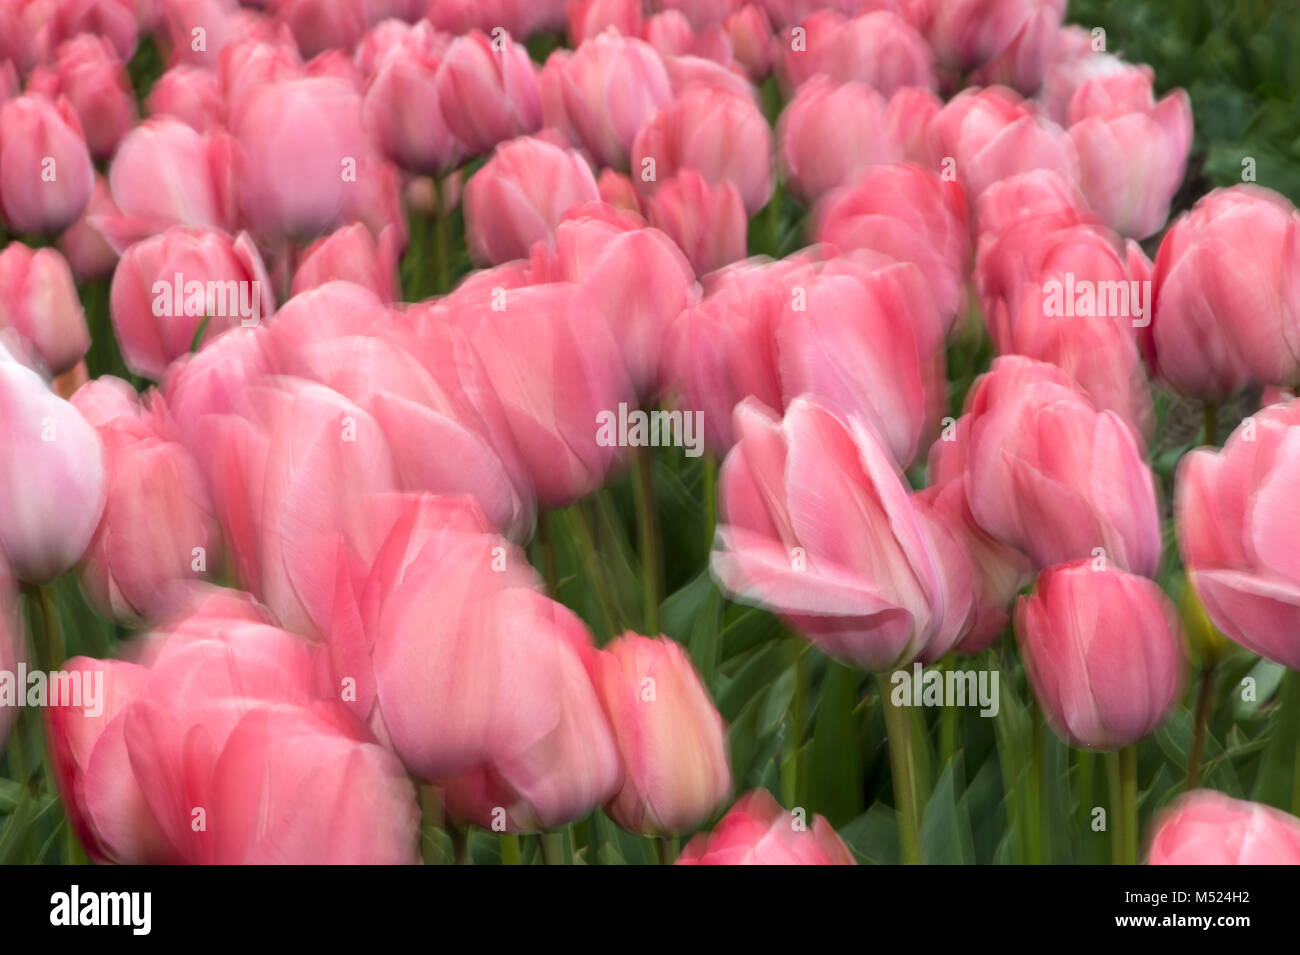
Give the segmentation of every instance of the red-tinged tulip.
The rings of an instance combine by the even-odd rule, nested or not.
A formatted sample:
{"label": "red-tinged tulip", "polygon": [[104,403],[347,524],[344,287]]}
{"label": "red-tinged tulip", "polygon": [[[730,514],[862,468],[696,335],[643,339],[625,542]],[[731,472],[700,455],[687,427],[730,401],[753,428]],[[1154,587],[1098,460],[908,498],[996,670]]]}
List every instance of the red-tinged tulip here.
{"label": "red-tinged tulip", "polygon": [[[73,403],[98,430],[106,450],[108,501],[87,554],[81,579],[89,599],[104,615],[123,620],[154,616],[177,581],[199,579],[221,568],[221,547],[218,527],[202,476],[186,448],[166,437],[141,409],[133,394],[121,397],[122,381],[103,377],[79,389]],[[109,406],[119,400],[121,406],[114,412]],[[105,390],[115,393],[107,398],[99,393]]]}
{"label": "red-tinged tulip", "polygon": [[756,259],[740,261],[705,277],[706,295],[697,306],[684,310],[669,327],[661,367],[661,391],[672,405],[701,415],[707,444],[717,453],[724,453],[736,442],[732,426],[732,409],[744,398],[752,396],[772,409],[784,405],[775,333],[784,310],[798,287],[813,273],[798,257],[779,261]]}
{"label": "red-tinged tulip", "polygon": [[39,95],[27,94],[0,104],[0,211],[12,232],[56,235],[77,220],[89,201],[93,186],[94,169],[83,133],[75,112],[66,99],[51,100]]}
{"label": "red-tinged tulip", "polygon": [[639,36],[642,19],[642,0],[572,0],[567,5],[566,11],[567,31],[571,46],[576,50],[588,39],[596,36],[611,28],[626,36]]}
{"label": "red-tinged tulip", "polygon": [[479,264],[498,264],[527,256],[535,242],[553,240],[554,230],[570,209],[600,199],[593,171],[579,152],[565,149],[539,138],[525,137],[503,145],[467,183],[464,200],[466,238],[472,258]]}
{"label": "red-tinged tulip", "polygon": [[29,77],[27,91],[44,95],[53,100],[61,95],[66,97],[77,115],[92,157],[99,159],[107,159],[137,119],[136,101],[124,66],[108,40],[89,35],[79,35],[59,47],[50,66],[39,68]]}
{"label": "red-tinged tulip", "polygon": [[[1053,32],[1060,27],[1065,10],[1065,0],[949,0],[933,5],[933,13],[928,26],[928,36],[940,61],[944,66],[963,72],[992,64],[1013,49],[1025,32],[1035,33],[1042,29],[1039,20],[1045,17]],[[1033,93],[1039,83],[1032,82],[1025,91]]]}
{"label": "red-tinged tulip", "polygon": [[436,79],[443,115],[452,133],[472,155],[487,153],[499,143],[538,130],[541,123],[541,108],[535,68],[525,48],[507,36],[488,37],[477,29],[454,40],[446,50]]}
{"label": "red-tinged tulip", "polygon": [[648,200],[648,217],[651,224],[668,235],[683,251],[698,275],[706,274],[745,257],[748,225],[743,200],[736,186],[726,179],[712,184],[703,175],[692,169],[685,169],[660,187]]}
{"label": "red-tinged tulip", "polygon": [[[1157,233],[1164,225],[1169,215],[1169,204],[1183,180],[1192,139],[1192,111],[1185,91],[1176,90],[1157,103],[1151,98],[1139,106],[1119,111],[1112,109],[1074,121],[1069,133],[1080,159],[1080,184],[1089,202],[1117,232],[1139,240]],[[1090,87],[1125,77],[1122,73],[1108,79],[1091,81],[1076,93],[1071,108],[1089,93]]]}
{"label": "red-tinged tulip", "polygon": [[751,79],[759,83],[771,70],[775,59],[773,29],[767,13],[760,3],[747,3],[725,18],[722,25],[730,44],[735,60],[743,66]]}
{"label": "red-tinged tulip", "polygon": [[230,230],[236,219],[232,141],[223,133],[202,134],[179,120],[166,117],[147,120],[132,130],[120,144],[107,177],[112,194],[124,221],[102,223],[110,239],[118,250],[175,225]]}
{"label": "red-tinged tulip", "polygon": [[[945,628],[945,586],[930,524],[918,512],[888,451],[866,427],[852,419],[845,423],[813,402],[800,398],[790,403],[783,421],[751,399],[737,406],[734,420],[739,439],[722,466],[719,480],[721,521],[712,561],[712,571],[726,593],[779,614],[831,656],[863,669],[880,671],[942,656],[952,645],[938,639]],[[961,634],[944,632],[954,640]]]}
{"label": "red-tinged tulip", "polygon": [[563,606],[531,590],[516,588],[501,597],[501,623],[512,632],[521,657],[528,659],[528,681],[542,686],[552,705],[537,710],[548,717],[500,741],[487,768],[449,782],[443,789],[448,813],[498,832],[504,822],[507,832],[559,827],[583,816],[615,795],[623,781],[623,765],[615,737],[583,662],[594,651],[589,634],[579,618]]}
{"label": "red-tinged tulip", "polygon": [[70,268],[59,251],[47,248],[36,250],[15,241],[0,252],[0,329],[12,328],[25,338],[46,368],[54,375],[60,375],[76,366],[90,349],[90,334]]}
{"label": "red-tinged tulip", "polygon": [[1067,0],[1039,0],[1030,12],[1028,17],[1002,52],[970,76],[970,82],[979,85],[1006,85],[1027,96],[1038,93],[1047,72],[1057,59],[1062,18]]}
{"label": "red-tinged tulip", "polygon": [[788,22],[787,27],[777,36],[780,58],[777,65],[777,76],[785,93],[790,96],[805,82],[822,71],[822,64],[835,49],[848,21],[844,11],[831,8],[823,8],[809,12],[798,20]]}
{"label": "red-tinged tulip", "polygon": [[1008,177],[1038,169],[1050,169],[1072,182],[1079,180],[1079,159],[1073,143],[1065,130],[1035,111],[1033,106],[1006,87],[991,87],[982,89],[967,89],[949,101],[930,123],[931,153],[934,162],[946,165],[962,184],[972,205],[988,187]]}
{"label": "red-tinged tulip", "polygon": [[145,101],[146,112],[150,117],[169,116],[185,123],[201,133],[219,128],[224,124],[225,106],[216,72],[211,69],[180,63],[165,71],[154,83]]}
{"label": "red-tinged tulip", "polygon": [[369,157],[369,140],[363,128],[360,96],[347,82],[327,77],[290,80],[249,91],[232,110],[231,127],[239,147],[235,164],[240,209],[245,221],[260,236],[310,237],[329,228],[342,216],[350,185],[361,180],[361,163]]}
{"label": "red-tinged tulip", "polygon": [[269,0],[267,5],[272,15],[289,27],[300,50],[307,58],[334,48],[352,49],[362,37],[368,25],[370,4],[365,0]]}
{"label": "red-tinged tulip", "polygon": [[904,86],[898,88],[889,99],[885,115],[885,122],[892,138],[902,148],[902,157],[908,161],[928,166],[931,158],[929,135],[929,124],[942,108],[944,104],[933,91],[923,87]]}
{"label": "red-tinged tulip", "polygon": [[73,406],[52,393],[38,374],[0,354],[0,443],[7,451],[0,459],[0,545],[15,576],[28,583],[45,584],[64,573],[83,556],[103,510],[106,494],[104,450],[98,435]]}
{"label": "red-tinged tulip", "polygon": [[624,361],[638,395],[649,396],[657,385],[661,344],[670,322],[684,309],[698,301],[698,288],[689,262],[667,234],[634,221],[620,221],[611,215],[580,215],[560,223],[556,230],[554,255],[538,260],[549,281],[569,281],[582,284],[606,317],[623,354]]}
{"label": "red-tinged tulip", "polygon": [[859,172],[871,165],[897,162],[903,159],[903,148],[886,121],[887,101],[871,87],[855,82],[841,84],[819,75],[801,86],[795,96],[782,112],[776,130],[778,167],[784,180],[797,196],[811,203],[836,187],[849,184]]}
{"label": "red-tinged tulip", "polygon": [[968,487],[971,510],[980,526],[999,542],[1027,553],[1038,568],[1088,557],[1146,576],[1154,576],[1159,562],[1161,543],[1153,477],[1130,424],[1113,412],[1099,410],[1069,386],[1041,382],[1002,396],[971,424]]}
{"label": "red-tinged tulip", "polygon": [[1146,860],[1148,865],[1300,865],[1300,818],[1259,803],[1234,799],[1212,790],[1196,790],[1183,796],[1158,815]]}
{"label": "red-tinged tulip", "polygon": [[345,281],[360,285],[372,291],[384,302],[398,301],[401,297],[397,273],[397,261],[399,254],[393,228],[387,228],[378,243],[364,225],[354,223],[338,230],[308,246],[293,276],[292,292],[294,296],[332,281]]}
{"label": "red-tinged tulip", "polygon": [[120,218],[121,213],[113,199],[106,179],[97,174],[91,198],[80,218],[61,235],[57,244],[75,275],[81,281],[90,282],[102,280],[111,276],[119,257],[99,226],[104,219]]}
{"label": "red-tinged tulip", "polygon": [[414,26],[403,26],[404,35],[376,64],[365,90],[364,118],[382,153],[404,169],[439,176],[459,164],[465,149],[451,132],[443,116],[438,94],[437,73],[450,38],[434,32],[426,20]]}
{"label": "red-tinged tulip", "polygon": [[620,448],[598,441],[600,413],[615,413],[623,401],[635,405],[635,394],[618,346],[599,307],[584,287],[566,282],[512,289],[490,303],[486,300],[454,306],[450,319],[463,331],[495,394],[470,399],[497,403],[540,502],[547,507],[562,507],[597,489],[623,453]]}
{"label": "red-tinged tulip", "polygon": [[817,240],[844,252],[861,250],[900,262],[910,262],[920,268],[930,282],[936,304],[948,325],[954,322],[963,303],[970,250],[965,198],[960,186],[918,166],[906,163],[868,166],[851,184],[826,196],[817,213],[813,232]]}
{"label": "red-tinged tulip", "polygon": [[648,116],[674,98],[662,58],[647,43],[608,31],[584,43],[572,52],[558,51],[552,54],[538,77],[544,125],[561,130],[570,140],[588,151],[598,165],[626,169],[634,138]]}
{"label": "red-tinged tulip", "polygon": [[767,790],[759,788],[741,797],[711,833],[700,833],[689,842],[677,860],[677,865],[855,865],[856,861],[841,839],[824,817],[816,814],[810,829],[804,816],[784,811]]}
{"label": "red-tinged tulip", "polygon": [[1160,244],[1153,280],[1155,310],[1149,333],[1149,355],[1156,373],[1178,391],[1206,402],[1221,402],[1252,382],[1288,386],[1300,378],[1300,215],[1289,201],[1270,190],[1248,185],[1212,191],[1175,222]]}
{"label": "red-tinged tulip", "polygon": [[159,381],[171,361],[192,350],[201,330],[203,342],[234,326],[254,327],[270,316],[275,307],[269,277],[253,242],[243,232],[235,239],[216,231],[174,228],[130,247],[119,262],[111,285],[110,304],[114,329],[126,364],[135,373]]}
{"label": "red-tinged tulip", "polygon": [[80,35],[91,35],[105,38],[111,43],[119,60],[127,63],[135,53],[138,29],[137,5],[135,0],[56,0],[50,25],[52,45],[56,46]]}
{"label": "red-tinged tulip", "polygon": [[684,169],[698,172],[711,186],[730,181],[737,189],[749,216],[766,206],[772,192],[772,134],[765,118],[752,101],[728,91],[699,88],[690,90],[652,115],[637,134],[632,151],[632,177],[644,194],[650,194]]}
{"label": "red-tinged tulip", "polygon": [[688,55],[696,51],[697,35],[688,18],[678,10],[667,10],[649,16],[641,25],[640,36],[664,58]]}
{"label": "red-tinged tulip", "polygon": [[627,830],[665,835],[689,831],[710,817],[728,795],[731,787],[725,726],[681,645],[666,637],[651,638],[627,632],[590,658],[591,675],[615,734],[624,767],[623,785],[605,808],[612,818]]}
{"label": "red-tinged tulip", "polygon": [[881,440],[899,466],[907,467],[920,450],[929,407],[946,401],[946,378],[943,372],[943,324],[921,271],[909,264],[896,264],[877,269],[858,267],[847,261],[831,261],[821,274],[801,285],[787,301],[776,334],[783,391],[787,404],[799,395],[808,395],[842,418],[856,417]]}
{"label": "red-tinged tulip", "polygon": [[1181,626],[1173,604],[1153,581],[1115,568],[1099,569],[1091,559],[1052,567],[1041,573],[1032,594],[1018,601],[1015,625],[1017,640],[1035,696],[1054,732],[1073,747],[1110,750],[1132,745],[1148,735],[1161,723],[1181,693],[1184,658]]}
{"label": "red-tinged tulip", "polygon": [[1292,401],[1267,407],[1246,419],[1234,432],[1221,452],[1205,449],[1193,451],[1180,462],[1175,493],[1175,524],[1181,552],[1191,581],[1209,617],[1224,634],[1254,652],[1295,669],[1300,669],[1300,571],[1286,542],[1293,526],[1291,496],[1286,489],[1300,472],[1300,403]]}

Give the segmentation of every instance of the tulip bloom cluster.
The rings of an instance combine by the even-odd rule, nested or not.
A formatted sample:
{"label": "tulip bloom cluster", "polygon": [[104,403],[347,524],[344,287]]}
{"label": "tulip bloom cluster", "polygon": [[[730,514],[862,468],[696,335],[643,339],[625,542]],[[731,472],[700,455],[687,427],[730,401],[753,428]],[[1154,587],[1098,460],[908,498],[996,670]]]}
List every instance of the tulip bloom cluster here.
{"label": "tulip bloom cluster", "polygon": [[[242,4],[185,0],[0,3],[0,673],[28,664],[104,687],[97,705],[53,699],[41,782],[56,792],[77,844],[92,861],[123,863],[374,863],[674,860],[681,864],[853,864],[863,858],[937,859],[921,842],[929,733],[888,690],[893,676],[1001,666],[1021,703],[995,734],[1005,796],[1042,783],[1040,717],[1074,756],[1081,815],[1092,807],[1091,750],[1107,754],[1115,860],[1138,860],[1137,747],[1181,708],[1189,680],[1184,620],[1165,591],[1183,584],[1202,686],[1187,756],[1189,794],[1162,811],[1148,841],[1150,862],[1297,861],[1300,820],[1197,787],[1225,637],[1274,665],[1300,670],[1300,564],[1292,557],[1300,460],[1300,401],[1280,401],[1180,461],[1173,486],[1176,543],[1165,542],[1167,402],[1192,399],[1217,406],[1300,384],[1300,214],[1282,195],[1252,184],[1211,191],[1168,224],[1192,151],[1191,101],[1065,21],[1065,0],[300,0]],[[899,831],[882,853],[837,835],[873,801],[891,802]],[[1042,820],[1007,812],[1010,850],[1043,862]],[[955,710],[939,718],[941,771],[962,774]],[[29,728],[0,707],[16,775]],[[888,771],[862,773],[863,740],[887,746]],[[602,420],[646,419],[609,441]],[[848,784],[815,785],[842,761]]]}

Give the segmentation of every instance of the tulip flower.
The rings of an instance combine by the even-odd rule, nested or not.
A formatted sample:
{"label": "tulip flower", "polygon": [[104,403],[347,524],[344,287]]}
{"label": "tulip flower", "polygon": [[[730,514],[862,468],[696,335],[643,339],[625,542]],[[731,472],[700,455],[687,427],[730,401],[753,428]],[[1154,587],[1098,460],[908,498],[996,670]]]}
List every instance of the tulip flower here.
{"label": "tulip flower", "polygon": [[521,138],[502,146],[467,183],[464,202],[466,237],[472,258],[480,264],[500,264],[515,258],[526,258],[535,242],[552,240],[555,228],[571,208],[599,200],[599,192],[590,167],[578,152],[564,149],[538,138]]}
{"label": "tulip flower", "polygon": [[[0,552],[0,672],[17,673],[19,662],[25,659],[27,635],[17,588],[2,552]],[[0,709],[0,750],[3,750],[11,729],[20,714],[16,708],[7,706]]]}
{"label": "tulip flower", "polygon": [[686,169],[661,186],[648,200],[648,217],[651,224],[671,238],[684,253],[697,274],[704,275],[743,258],[746,250],[747,221],[742,197],[734,184],[726,180],[712,184],[696,170]]}
{"label": "tulip flower", "polygon": [[709,817],[727,795],[731,784],[724,724],[680,645],[666,637],[650,638],[628,632],[615,639],[591,660],[592,678],[612,726],[625,769],[622,786],[606,807],[612,819],[631,831],[665,835],[689,831]]}
{"label": "tulip flower", "polygon": [[[888,10],[876,10],[846,21],[819,52],[818,71],[839,82],[861,82],[889,98],[899,88],[912,86],[933,89],[937,84],[932,53],[924,38],[902,17]],[[815,55],[814,48],[809,48],[808,55]]]}
{"label": "tulip flower", "polygon": [[767,790],[759,788],[740,798],[712,832],[699,834],[685,847],[677,861],[677,865],[855,865],[856,861],[836,832],[821,815],[815,816],[810,830],[802,817],[783,810]]}
{"label": "tulip flower", "polygon": [[[1002,58],[1029,58],[1038,68],[1023,71],[1023,91],[1030,94],[1036,90],[1046,64],[1044,56],[1061,24],[1065,11],[1065,0],[952,0],[935,6],[927,34],[941,64],[962,72],[994,64]],[[1044,46],[1042,54],[1020,49],[1024,44]]]}
{"label": "tulip flower", "polygon": [[0,545],[16,578],[29,583],[46,584],[63,573],[83,557],[105,505],[106,487],[104,452],[99,436],[74,407],[53,394],[37,374],[0,353],[0,441],[7,450],[0,460]]}
{"label": "tulip flower", "polygon": [[490,38],[477,29],[454,40],[445,51],[436,82],[443,115],[451,132],[472,155],[487,153],[498,144],[514,137],[535,132],[541,125],[541,108],[535,68],[525,48],[507,36]]}
{"label": "tulip flower", "polygon": [[772,193],[771,163],[772,147],[771,131],[760,110],[750,101],[729,91],[701,88],[689,90],[651,116],[638,132],[631,151],[633,180],[646,196],[684,169],[696,171],[712,185],[731,182],[738,190],[748,216],[765,207]]}
{"label": "tulip flower", "polygon": [[92,157],[96,159],[105,159],[111,156],[117,145],[137,120],[136,103],[125,67],[108,40],[85,34],[74,37],[57,49],[51,66],[38,68],[28,80],[27,92],[41,94],[52,100],[65,95],[77,115]]}
{"label": "tulip flower", "polygon": [[1053,731],[1072,746],[1106,750],[1127,747],[1149,734],[1161,723],[1181,691],[1184,656],[1181,627],[1175,608],[1154,582],[1112,567],[1099,568],[1090,559],[1052,567],[1040,574],[1033,595],[1021,598],[1016,609],[1016,636],[1035,694]]}
{"label": "tulip flower", "polygon": [[1300,473],[1300,460],[1294,451],[1300,438],[1300,402],[1292,401],[1267,407],[1246,420],[1235,430],[1220,453],[1206,448],[1190,452],[1180,464],[1175,485],[1175,524],[1179,544],[1191,581],[1211,620],[1225,635],[1254,652],[1294,669],[1300,669],[1300,640],[1297,629],[1300,611],[1300,575],[1294,566],[1287,541],[1291,526],[1288,484]]}
{"label": "tulip flower", "polygon": [[1155,832],[1151,839],[1147,859],[1148,865],[1300,865],[1300,818],[1259,803],[1230,798],[1218,792],[1198,790],[1183,796],[1158,816]]}
{"label": "tulip flower", "polygon": [[64,232],[57,244],[76,278],[86,282],[105,279],[111,276],[119,257],[100,226],[105,218],[119,218],[121,214],[113,199],[106,179],[97,174],[91,198],[80,219]]}
{"label": "tulip flower", "polygon": [[395,229],[386,229],[378,244],[364,225],[353,223],[317,240],[305,250],[294,274],[291,291],[294,296],[332,281],[345,281],[360,285],[375,293],[384,303],[400,300],[397,273],[399,251],[396,247]]}
{"label": "tulip flower", "polygon": [[91,197],[94,172],[89,151],[76,113],[66,99],[51,100],[39,95],[27,94],[0,104],[0,211],[9,228],[20,233],[57,234],[77,220]]}
{"label": "tulip flower", "polygon": [[219,128],[224,124],[225,106],[216,72],[206,68],[180,63],[166,70],[154,83],[145,101],[146,114],[151,117],[172,117],[203,133]]}
{"label": "tulip flower", "polygon": [[578,48],[589,38],[593,38],[611,28],[626,36],[637,36],[640,31],[642,16],[642,3],[638,0],[571,0],[566,6],[567,33],[572,47]]}
{"label": "tulip flower", "polygon": [[0,328],[13,328],[31,344],[43,364],[56,376],[76,366],[90,348],[90,336],[85,317],[68,264],[58,252],[49,248],[36,250],[16,241],[0,252]]}
{"label": "tulip flower", "polygon": [[1153,280],[1155,310],[1147,341],[1154,371],[1179,392],[1214,404],[1231,396],[1251,382],[1287,386],[1300,377],[1300,287],[1293,281],[1300,264],[1300,214],[1290,202],[1272,191],[1254,186],[1238,186],[1210,192],[1168,230],[1157,255]]}

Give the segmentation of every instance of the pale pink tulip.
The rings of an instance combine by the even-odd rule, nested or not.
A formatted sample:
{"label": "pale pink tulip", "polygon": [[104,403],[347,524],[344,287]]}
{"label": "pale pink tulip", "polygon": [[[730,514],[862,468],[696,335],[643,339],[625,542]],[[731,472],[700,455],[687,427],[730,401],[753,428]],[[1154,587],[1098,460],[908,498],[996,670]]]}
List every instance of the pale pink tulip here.
{"label": "pale pink tulip", "polygon": [[62,96],[56,101],[36,94],[26,94],[0,104],[0,212],[12,231],[48,235],[57,234],[77,220],[89,201],[93,187],[94,169],[80,123],[70,103]]}
{"label": "pale pink tulip", "polygon": [[1221,793],[1209,790],[1196,790],[1181,797],[1157,817],[1146,860],[1148,865],[1300,865],[1300,819],[1264,804],[1230,798]]}
{"label": "pale pink tulip", "polygon": [[684,848],[676,864],[681,865],[855,865],[856,861],[843,842],[824,817],[816,815],[810,829],[801,817],[783,810],[767,790],[757,789],[740,798],[711,833],[700,833]]}
{"label": "pale pink tulip", "polygon": [[76,366],[90,349],[90,334],[70,268],[59,251],[47,248],[35,250],[19,242],[13,242],[0,253],[0,329],[12,328],[28,341],[43,364],[53,375],[60,375]]}
{"label": "pale pink tulip", "polygon": [[692,169],[684,169],[648,198],[648,217],[651,224],[669,236],[685,254],[697,274],[703,275],[744,258],[746,249],[747,222],[743,200],[735,185],[727,179],[711,184],[703,175]]}

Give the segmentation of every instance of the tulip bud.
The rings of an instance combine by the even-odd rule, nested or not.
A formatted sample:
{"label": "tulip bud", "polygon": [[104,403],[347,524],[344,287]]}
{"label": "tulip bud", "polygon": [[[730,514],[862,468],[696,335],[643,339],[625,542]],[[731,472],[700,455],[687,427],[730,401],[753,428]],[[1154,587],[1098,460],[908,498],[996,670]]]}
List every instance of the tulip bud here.
{"label": "tulip bud", "polygon": [[708,818],[731,790],[724,724],[680,645],[665,637],[654,639],[628,632],[611,642],[592,660],[592,677],[614,730],[625,771],[623,786],[606,807],[612,818],[627,830],[667,835],[690,830]]}
{"label": "tulip bud", "polygon": [[61,98],[56,102],[30,93],[0,104],[0,211],[9,227],[18,233],[57,234],[76,221],[89,201],[93,187],[94,170],[80,123],[68,101]]}
{"label": "tulip bud", "polygon": [[0,253],[0,328],[12,327],[27,340],[52,374],[59,375],[76,366],[90,349],[90,334],[69,266],[57,251],[47,248],[36,250],[14,241]]}
{"label": "tulip bud", "polygon": [[1040,575],[1033,593],[1018,602],[1015,625],[1017,639],[1035,695],[1053,731],[1071,746],[1110,751],[1132,745],[1156,729],[1180,694],[1185,663],[1181,629],[1173,605],[1153,581],[1116,569],[1099,569],[1086,560],[1049,568]]}
{"label": "tulip bud", "polygon": [[1196,790],[1181,797],[1158,816],[1147,859],[1148,865],[1300,865],[1300,818],[1262,804],[1234,799],[1210,790]]}
{"label": "tulip bud", "polygon": [[816,815],[810,829],[804,816],[784,811],[766,789],[759,789],[742,796],[712,832],[699,834],[685,847],[677,861],[678,865],[855,865],[856,861],[841,839],[824,817]]}

